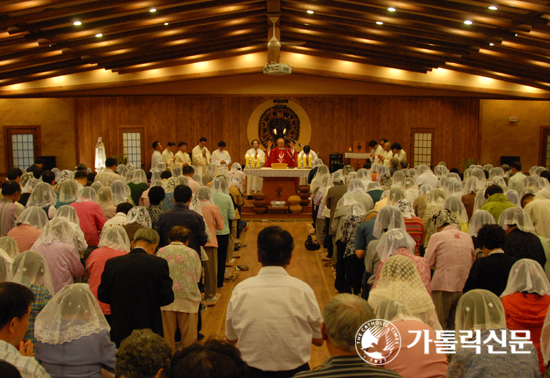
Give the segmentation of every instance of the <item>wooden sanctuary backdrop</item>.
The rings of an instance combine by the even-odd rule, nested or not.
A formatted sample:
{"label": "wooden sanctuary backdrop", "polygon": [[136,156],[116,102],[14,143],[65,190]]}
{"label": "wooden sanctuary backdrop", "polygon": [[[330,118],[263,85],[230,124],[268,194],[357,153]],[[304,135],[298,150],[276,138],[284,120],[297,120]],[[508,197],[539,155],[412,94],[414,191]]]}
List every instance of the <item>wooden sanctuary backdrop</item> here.
{"label": "wooden sanctuary backdrop", "polygon": [[327,162],[329,153],[344,153],[357,140],[368,141],[385,137],[391,141],[400,143],[410,156],[411,128],[433,128],[435,141],[432,162],[446,161],[449,167],[458,166],[460,158],[480,158],[480,100],[465,98],[422,98],[400,97],[344,96],[236,96],[224,95],[220,96],[162,96],[132,97],[84,97],[75,99],[76,119],[77,161],[93,167],[95,146],[98,137],[103,137],[108,157],[121,152],[120,129],[128,127],[144,128],[144,166],[149,169],[152,151],[151,143],[157,139],[165,146],[168,141],[187,141],[189,152],[204,135],[208,140],[208,148],[212,151],[217,148],[218,141],[224,140],[234,161],[244,162],[244,155],[249,146],[247,138],[247,125],[250,115],[259,104],[274,98],[287,98],[302,106],[311,120],[312,136],[310,144],[315,151],[319,151],[323,160]]}

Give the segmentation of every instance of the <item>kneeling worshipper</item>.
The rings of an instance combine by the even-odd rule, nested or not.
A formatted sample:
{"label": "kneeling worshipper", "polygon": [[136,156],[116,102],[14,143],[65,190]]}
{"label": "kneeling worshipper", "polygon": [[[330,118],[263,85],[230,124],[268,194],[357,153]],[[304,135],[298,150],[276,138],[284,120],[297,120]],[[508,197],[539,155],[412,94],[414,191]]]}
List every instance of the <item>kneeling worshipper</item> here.
{"label": "kneeling worshipper", "polygon": [[282,137],[277,140],[277,147],[273,148],[273,142],[270,140],[268,143],[268,147],[266,153],[266,161],[265,166],[270,168],[273,163],[286,163],[288,167],[297,167],[297,153],[294,148],[294,143],[290,141],[290,148],[285,146],[285,141]]}
{"label": "kneeling worshipper", "polygon": [[427,291],[431,296],[431,272],[427,260],[422,257],[414,255],[415,246],[416,244],[414,240],[405,230],[398,228],[387,231],[388,232],[384,233],[376,249],[380,258],[380,262],[378,266],[374,283],[372,288],[374,289],[377,285],[379,277],[385,263],[390,257],[398,255],[404,256],[412,260]]}
{"label": "kneeling worshipper", "polygon": [[513,265],[508,278],[508,282],[504,291],[500,296],[506,317],[506,326],[509,330],[516,331],[530,331],[530,339],[538,352],[539,368],[542,375],[545,376],[546,368],[541,351],[541,333],[550,303],[550,284],[543,269],[536,261],[524,258],[518,261]]}
{"label": "kneeling worshipper", "polygon": [[80,221],[80,227],[85,236],[88,246],[97,246],[99,241],[99,235],[104,226],[106,220],[103,214],[101,207],[98,203],[97,193],[91,187],[87,187],[82,189],[77,198],[77,201],[71,204],[71,207],[75,208],[77,214]]}
{"label": "kneeling worshipper", "polygon": [[15,227],[8,232],[7,236],[13,238],[17,243],[19,251],[24,251],[29,250],[39,237],[44,227],[49,221],[47,214],[40,208],[35,206],[31,206],[26,208],[17,219],[15,223]]}
{"label": "kneeling worshipper", "polygon": [[386,261],[380,274],[377,286],[370,291],[368,301],[371,306],[376,309],[384,299],[393,299],[399,301],[409,308],[413,316],[418,318],[433,329],[438,330],[442,329],[431,297],[422,281],[413,261],[407,257],[398,255],[391,257]]}
{"label": "kneeling worshipper", "polygon": [[36,319],[35,330],[37,345],[36,357],[52,378],[78,377],[103,378],[103,369],[110,373],[114,373],[116,357],[116,348],[109,335],[110,327],[101,311],[99,304],[91,292],[87,284],[80,283],[67,286],[60,292],[55,295],[40,313]]}
{"label": "kneeling worshipper", "polygon": [[384,299],[375,310],[376,319],[383,319],[389,321],[396,328],[401,336],[401,345],[406,346],[415,345],[411,347],[403,347],[399,350],[394,347],[387,359],[389,362],[383,365],[385,369],[393,370],[398,373],[404,378],[423,378],[442,377],[446,376],[449,363],[444,353],[437,353],[436,344],[432,342],[428,344],[430,349],[425,350],[425,344],[421,342],[414,343],[420,332],[422,338],[428,338],[431,340],[436,340],[437,336],[434,329],[413,315],[411,311],[402,303],[393,299]]}
{"label": "kneeling worshipper", "polygon": [[[536,349],[531,343],[524,343],[518,344],[507,342],[518,338],[506,327],[506,317],[502,303],[496,295],[487,290],[477,289],[464,294],[459,301],[456,312],[456,338],[457,344],[456,353],[452,358],[447,373],[447,377],[457,378],[474,377],[492,378],[513,377],[524,377],[541,378]],[[523,335],[519,332],[518,336],[523,340]]]}
{"label": "kneeling worshipper", "polygon": [[48,216],[49,220],[54,218],[56,212],[56,208],[57,196],[54,189],[50,184],[46,183],[38,183],[31,194],[27,203],[27,207],[34,206],[38,207],[44,210]]}
{"label": "kneeling worshipper", "polygon": [[59,292],[64,287],[74,283],[73,277],[77,278],[82,276],[84,272],[83,266],[79,258],[79,255],[74,246],[74,232],[69,220],[62,217],[51,220],[44,228],[42,233],[31,249],[40,253],[43,255],[50,268],[55,292]]}
{"label": "kneeling worshipper", "polygon": [[[102,232],[98,248],[92,251],[86,262],[86,274],[88,278],[88,283],[91,291],[95,298],[98,299],[98,288],[101,282],[101,276],[104,270],[105,264],[108,259],[125,255],[130,252],[130,242],[126,230],[121,226],[113,226],[107,228]],[[110,305],[99,301],[99,304],[104,315],[109,319],[111,312]]]}
{"label": "kneeling worshipper", "polygon": [[12,269],[13,277],[11,281],[18,283],[27,287],[33,292],[35,299],[31,305],[31,311],[29,321],[29,326],[24,338],[25,341],[32,341],[35,348],[36,346],[36,341],[34,336],[35,322],[36,317],[46,305],[55,293],[53,283],[48,265],[46,261],[42,255],[35,251],[30,250],[22,252],[13,261]]}
{"label": "kneeling worshipper", "polygon": [[74,232],[74,237],[73,244],[82,259],[88,247],[85,236],[80,226],[80,220],[78,216],[75,208],[69,205],[64,205],[58,209],[57,213],[55,218],[60,218],[62,217],[70,221],[70,224]]}

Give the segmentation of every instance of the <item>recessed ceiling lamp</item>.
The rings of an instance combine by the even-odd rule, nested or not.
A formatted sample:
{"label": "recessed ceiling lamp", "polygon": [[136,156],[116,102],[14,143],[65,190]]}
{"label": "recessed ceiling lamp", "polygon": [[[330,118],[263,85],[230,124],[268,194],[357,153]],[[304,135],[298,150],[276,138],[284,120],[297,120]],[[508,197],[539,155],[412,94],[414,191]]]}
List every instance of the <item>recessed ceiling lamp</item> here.
{"label": "recessed ceiling lamp", "polygon": [[381,21],[377,21],[376,24],[379,25],[383,25],[383,22]]}
{"label": "recessed ceiling lamp", "polygon": [[519,35],[517,33],[513,36],[517,37]]}
{"label": "recessed ceiling lamp", "polygon": [[170,24],[167,22],[164,23],[165,27],[166,26]]}
{"label": "recessed ceiling lamp", "polygon": [[72,23],[74,24],[72,25],[79,26],[83,23],[80,21],[76,21]]}
{"label": "recessed ceiling lamp", "polygon": [[464,24],[469,25],[473,24],[474,23],[470,20],[466,20],[465,19]]}
{"label": "recessed ceiling lamp", "polygon": [[157,11],[156,8],[153,8],[148,11],[152,13],[153,13]]}
{"label": "recessed ceiling lamp", "polygon": [[314,14],[314,11],[312,10],[307,10],[307,13],[310,14]]}
{"label": "recessed ceiling lamp", "polygon": [[103,36],[103,34],[99,33],[95,35],[95,37],[99,37],[98,38]]}
{"label": "recessed ceiling lamp", "polygon": [[499,9],[495,6],[489,6],[488,9],[493,10],[497,10]]}
{"label": "recessed ceiling lamp", "polygon": [[494,42],[493,44],[492,42],[488,45],[493,46],[494,46]]}
{"label": "recessed ceiling lamp", "polygon": [[387,10],[391,12],[395,12],[396,10],[396,8],[391,7],[387,9]]}

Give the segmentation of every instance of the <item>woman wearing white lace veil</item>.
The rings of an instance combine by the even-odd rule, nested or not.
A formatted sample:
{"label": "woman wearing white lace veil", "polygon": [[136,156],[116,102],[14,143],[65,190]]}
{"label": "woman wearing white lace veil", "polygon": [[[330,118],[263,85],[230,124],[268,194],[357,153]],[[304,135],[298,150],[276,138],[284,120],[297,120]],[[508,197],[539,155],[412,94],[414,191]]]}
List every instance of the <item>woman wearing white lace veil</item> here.
{"label": "woman wearing white lace veil", "polygon": [[473,237],[477,236],[477,234],[480,228],[487,224],[497,224],[492,214],[485,210],[478,210],[473,213],[469,223],[468,234]]}
{"label": "woman wearing white lace veil", "polygon": [[367,169],[363,168],[362,168],[357,171],[357,175],[356,178],[362,181],[362,182],[365,187],[366,188],[369,182],[370,184],[371,180],[371,177]]}
{"label": "woman wearing white lace veil", "polygon": [[19,255],[20,251],[18,247],[17,242],[13,238],[6,236],[2,237],[0,237],[0,250],[2,250],[7,253],[7,255],[11,257],[12,259]]}
{"label": "woman wearing white lace veil", "polygon": [[40,208],[35,206],[30,206],[23,210],[23,211],[15,221],[15,225],[7,234],[7,236],[13,238],[16,242],[20,251],[24,251],[29,249],[39,237],[44,227],[49,221],[48,217],[44,211]]}
{"label": "woman wearing white lace veil", "polygon": [[359,225],[365,221],[365,216],[367,212],[364,206],[359,203],[354,203],[349,206],[347,216],[343,219],[341,236],[339,240],[344,245],[344,251],[339,251],[336,268],[336,276],[335,287],[340,293],[345,292],[351,293],[359,295],[361,291],[362,278],[364,270],[364,266],[363,261],[356,256],[355,251],[355,242],[356,232]]}
{"label": "woman wearing white lace veil", "polygon": [[60,177],[61,173],[60,169],[55,167],[50,170],[54,173],[55,177],[55,182],[59,182]]}
{"label": "woman wearing white lace veil", "polygon": [[310,191],[312,194],[312,198],[315,198],[316,193],[317,195],[317,190],[319,189],[321,185],[321,181],[322,181],[324,177],[329,177],[330,173],[328,167],[324,165],[320,165],[317,169],[317,171],[310,185]]}
{"label": "woman wearing white lace veil", "polygon": [[[40,253],[30,250],[22,253],[15,258],[12,265],[12,272],[13,276],[12,281],[28,287],[32,291],[35,296],[35,300],[31,305],[31,311],[29,323],[33,325],[37,316],[46,305],[55,293],[49,269],[44,257]],[[32,341],[35,346],[37,341],[34,339],[34,325],[27,330],[24,341]]]}
{"label": "woman wearing white lace veil", "polygon": [[76,201],[79,190],[77,181],[73,179],[67,179],[61,183],[59,191],[59,197],[56,203],[56,209],[64,205],[69,205]]}
{"label": "woman wearing white lace veil", "polygon": [[[206,186],[207,185],[212,182],[217,173],[217,165],[214,163],[210,163],[206,168],[206,172],[202,177],[202,184]],[[197,170],[194,171],[197,172]]]}
{"label": "woman wearing white lace veil", "polygon": [[99,189],[98,194],[98,202],[107,221],[108,220],[115,216],[116,212],[116,206],[113,201],[113,195],[110,186],[104,186]]}
{"label": "woman wearing white lace veil", "polygon": [[431,271],[427,261],[423,257],[415,256],[416,241],[404,230],[398,228],[396,229],[388,230],[382,237],[376,248],[380,259],[376,273],[376,277],[373,285],[373,289],[376,287],[379,277],[385,263],[390,257],[398,255],[409,258],[414,264],[425,287],[428,293],[431,295]]}
{"label": "woman wearing white lace veil", "polygon": [[461,181],[454,180],[450,180],[447,184],[446,188],[446,192],[451,196],[456,196],[461,197],[464,189]]}
{"label": "woman wearing white lace veil", "polygon": [[154,168],[150,171],[152,175],[151,180],[151,182],[156,181],[161,181],[161,174],[163,171],[163,170],[155,168]]}
{"label": "woman wearing white lace veil", "polygon": [[[21,183],[22,193],[20,198],[18,202],[25,206],[34,188],[37,184],[41,182],[41,181],[35,178],[33,173],[25,173],[21,178]],[[26,177],[25,183],[22,177]]]}
{"label": "woman wearing white lace veil", "polygon": [[116,348],[109,335],[110,327],[101,311],[99,304],[92,294],[87,284],[74,284],[64,288],[61,292],[55,295],[37,317],[35,325],[35,331],[37,342],[37,350],[36,357],[52,378],[68,376],[68,371],[73,376],[84,376],[92,378],[102,378],[102,368],[113,374],[116,357]]}
{"label": "woman wearing white lace veil", "polygon": [[374,208],[375,211],[380,211],[384,207],[388,205],[391,206],[395,206],[398,202],[398,201],[402,199],[406,199],[406,193],[404,189],[400,186],[395,186],[397,187],[392,187],[388,192],[386,197],[385,192],[381,195],[381,199],[376,204]]}
{"label": "woman wearing white lace veil", "polygon": [[540,264],[533,260],[525,258],[516,262],[511,268],[506,288],[500,296],[506,317],[506,325],[509,330],[526,331],[530,331],[530,338],[538,352],[540,373],[545,375],[546,367],[543,362],[543,357],[541,351],[540,337],[548,309],[550,305],[550,284],[546,275]]}
{"label": "woman wearing white lace veil", "polygon": [[67,285],[74,283],[73,277],[81,277],[84,271],[83,267],[78,254],[74,246],[74,232],[71,223],[68,219],[62,217],[51,220],[44,228],[40,236],[31,249],[42,254],[50,267],[55,292],[57,292]]}
{"label": "woman wearing white lace veil", "polygon": [[178,166],[176,166],[172,171],[172,176],[174,177],[178,177],[182,175],[182,167]]}
{"label": "woman wearing white lace veil", "polygon": [[454,196],[450,196],[445,199],[443,205],[443,209],[446,209],[456,216],[459,222],[461,230],[462,231],[467,233],[469,224],[468,223],[468,216],[464,205],[462,202],[460,197]]}
{"label": "woman wearing white lace veil", "polygon": [[103,187],[105,186],[99,181],[93,183],[89,186],[92,188],[97,192],[95,193],[99,193],[99,190]]}
{"label": "woman wearing white lace veil", "polygon": [[118,174],[122,177],[124,182],[127,183],[127,178],[129,171],[128,167],[127,166],[123,164],[120,164],[118,165],[116,170]]}
{"label": "woman wearing white lace veil", "polygon": [[113,202],[115,206],[121,203],[126,202],[132,203],[131,195],[131,191],[127,184],[120,180],[115,180],[117,181],[112,182],[110,187],[113,195]]}
{"label": "woman wearing white lace veil", "polygon": [[384,299],[393,299],[402,303],[407,306],[413,315],[437,331],[442,329],[437,316],[433,302],[423,283],[417,270],[412,260],[404,256],[397,255],[389,258],[385,263],[380,273],[376,288],[373,288],[370,292],[368,302],[373,308],[377,308]]}
{"label": "woman wearing white lace veil", "polygon": [[69,220],[74,233],[74,237],[73,244],[75,248],[79,253],[80,257],[83,258],[85,253],[88,246],[84,233],[80,226],[80,220],[77,214],[76,209],[68,205],[66,205],[59,208],[55,218],[63,217]]}
{"label": "woman wearing white lace veil", "polygon": [[446,166],[439,164],[441,165],[437,165],[434,169],[434,174],[440,178],[440,179],[447,176],[449,173],[449,171]]}
{"label": "woman wearing white lace veil", "polygon": [[427,247],[430,238],[434,231],[432,225],[433,219],[433,215],[440,211],[443,207],[444,202],[448,196],[446,192],[439,188],[437,188],[432,190],[427,194],[425,202],[426,202],[426,208],[422,219],[424,224],[425,230],[424,247]]}
{"label": "woman wearing white lace veil", "polygon": [[366,211],[370,211],[374,207],[372,197],[366,193],[365,189],[361,180],[357,179],[352,179],[348,187],[347,191],[337,204],[337,210],[340,205],[343,198],[353,198],[357,202],[363,205]]}
{"label": "woman wearing white lace veil", "polygon": [[506,192],[507,190],[507,186],[505,181],[503,177],[497,176],[490,181],[488,181],[492,183],[500,186],[503,190],[503,192]]}
{"label": "woman wearing white lace veil", "polygon": [[478,168],[475,168],[472,170],[471,177],[476,177],[480,182],[483,187],[485,187],[485,184],[487,180],[485,174],[483,170]]}
{"label": "woman wearing white lace veil", "polygon": [[392,187],[395,186],[402,186],[405,178],[405,174],[403,171],[399,170],[399,171],[394,172],[392,179],[393,183]]}
{"label": "woman wearing white lace veil", "polygon": [[236,162],[232,164],[230,169],[228,173],[227,173],[230,179],[236,178],[240,178],[242,180],[244,177],[241,164],[237,162]]}
{"label": "woman wearing white lace veil", "polygon": [[50,184],[41,182],[37,184],[30,196],[27,202],[27,206],[36,206],[42,208],[48,215],[49,219],[51,219],[55,216],[56,208],[57,196],[54,189]]}
{"label": "woman wearing white lace veil", "polygon": [[489,180],[491,180],[492,181],[494,177],[502,177],[502,178],[506,177],[504,170],[500,167],[494,167],[496,168],[492,168],[489,172]]}
{"label": "woman wearing white lace veil", "polygon": [[104,226],[106,220],[103,214],[101,207],[98,203],[98,196],[94,189],[90,187],[84,187],[81,191],[76,202],[70,205],[74,208],[79,219],[79,224],[80,228],[84,234],[86,242],[89,246],[97,246],[99,239],[99,235]]}
{"label": "woman wearing white lace veil", "polygon": [[[313,199],[313,203],[317,206],[317,212],[316,225],[315,229],[317,241],[321,247],[321,254],[325,246],[325,239],[327,235],[330,222],[330,211],[324,202],[324,198],[325,198],[328,191],[332,187],[332,183],[330,175],[325,175],[320,179],[318,180],[319,186]],[[329,262],[323,263],[328,266]]]}
{"label": "woman wearing white lace veil", "polygon": [[391,179],[391,175],[389,167],[388,167],[384,165],[379,165],[377,169],[377,172],[376,181],[382,184],[382,176],[385,174],[389,174]]}
{"label": "woman wearing white lace veil", "polygon": [[[86,273],[88,277],[88,284],[93,295],[97,300],[98,294],[98,288],[101,282],[101,276],[104,270],[105,264],[108,259],[125,255],[130,252],[131,246],[126,230],[121,226],[112,226],[106,228],[102,231],[99,243],[98,248],[92,251],[86,262]],[[111,313],[110,305],[99,301],[100,308],[105,316],[109,317]]]}
{"label": "woman wearing white lace veil", "polygon": [[130,240],[133,240],[135,234],[139,229],[144,228],[152,228],[152,222],[148,211],[146,207],[138,206],[134,206],[128,213],[126,222],[123,226],[127,233]]}
{"label": "woman wearing white lace veil", "polygon": [[515,205],[519,207],[521,207],[519,194],[516,190],[512,189],[505,191],[505,194],[509,201]]}
{"label": "woman wearing white lace veil", "polygon": [[142,194],[148,189],[147,178],[145,171],[143,169],[135,170],[131,179],[132,180],[128,180],[128,184],[127,184],[130,189],[131,195],[133,202],[137,205]]}
{"label": "woman wearing white lace veil", "polygon": [[175,188],[179,185],[181,185],[179,178],[187,178],[180,176],[178,178],[174,177],[169,178],[166,184],[165,192],[165,196],[164,200],[160,203],[160,208],[163,212],[171,210],[175,206],[174,193]]}
{"label": "woman wearing white lace veil", "polygon": [[11,268],[13,260],[4,250],[0,249],[0,282],[7,282],[12,281],[12,277]]}
{"label": "woman wearing white lace veil", "polygon": [[409,176],[410,177],[405,177],[403,181],[403,187],[405,190],[405,197],[412,205],[416,199],[419,195],[419,191],[418,186],[414,178]]}
{"label": "woman wearing white lace veil", "polygon": [[[498,297],[488,290],[477,289],[468,292],[462,296],[457,305],[456,318],[456,331],[459,344],[456,354],[451,360],[447,374],[448,377],[486,377],[490,378],[513,377],[540,377],[535,347],[530,344],[522,348],[524,355],[514,352],[516,348],[508,343],[502,343],[498,340],[513,340],[513,335],[506,327],[506,317],[504,309]],[[474,348],[460,347],[461,340],[468,341],[473,338],[487,341],[480,343],[481,348]],[[469,331],[472,337],[467,337],[465,331]],[[475,332],[480,332],[480,336],[475,336]],[[462,337],[458,337],[460,331]]]}
{"label": "woman wearing white lace veil", "polygon": [[383,299],[375,310],[375,319],[383,319],[391,322],[393,326],[397,328],[401,337],[401,345],[407,345],[412,347],[408,348],[402,348],[398,351],[394,350],[387,358],[389,363],[384,364],[384,369],[392,370],[404,377],[445,377],[446,375],[449,363],[445,354],[437,352],[435,343],[429,343],[429,348],[426,352],[423,343],[417,343],[413,346],[419,331],[425,337],[431,340],[437,340],[437,335],[433,329],[414,315],[403,303],[393,299]]}

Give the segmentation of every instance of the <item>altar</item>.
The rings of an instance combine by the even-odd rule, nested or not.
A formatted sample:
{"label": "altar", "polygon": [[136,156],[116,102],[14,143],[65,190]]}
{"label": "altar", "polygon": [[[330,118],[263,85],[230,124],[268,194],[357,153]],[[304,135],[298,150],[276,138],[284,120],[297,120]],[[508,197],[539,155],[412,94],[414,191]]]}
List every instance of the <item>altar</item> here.
{"label": "altar", "polygon": [[263,177],[263,187],[262,192],[266,195],[265,199],[269,204],[273,201],[284,201],[288,203],[288,197],[296,194],[296,184],[295,179],[303,177],[307,178],[311,169],[301,169],[297,168],[283,169],[264,168],[257,169],[244,169],[243,172],[246,177]]}

